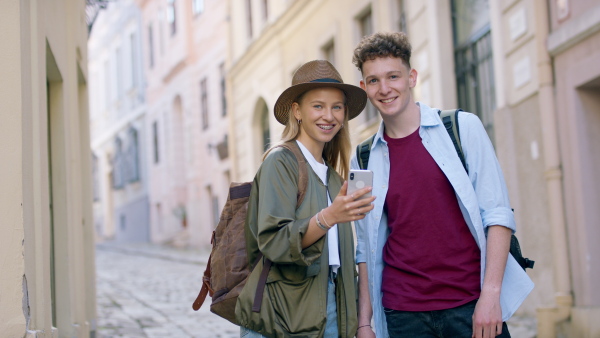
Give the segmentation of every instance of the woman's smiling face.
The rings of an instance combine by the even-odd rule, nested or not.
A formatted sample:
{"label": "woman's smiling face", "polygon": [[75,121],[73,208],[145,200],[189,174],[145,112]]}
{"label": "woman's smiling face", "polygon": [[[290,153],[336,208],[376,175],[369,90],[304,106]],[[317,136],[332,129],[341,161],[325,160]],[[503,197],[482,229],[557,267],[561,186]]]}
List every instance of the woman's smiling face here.
{"label": "woman's smiling face", "polygon": [[295,102],[292,107],[296,120],[300,120],[300,134],[297,139],[310,149],[310,145],[318,145],[322,147],[326,143],[332,140],[342,127],[344,121],[346,109],[345,104],[345,96],[343,91],[339,89],[331,87],[322,87],[305,92],[302,96],[299,103]]}

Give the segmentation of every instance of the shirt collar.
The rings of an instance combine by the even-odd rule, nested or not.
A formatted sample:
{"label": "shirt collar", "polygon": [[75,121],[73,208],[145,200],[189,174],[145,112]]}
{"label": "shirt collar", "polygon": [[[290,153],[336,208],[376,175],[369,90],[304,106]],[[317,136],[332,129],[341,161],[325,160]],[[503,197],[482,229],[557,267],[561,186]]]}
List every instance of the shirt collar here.
{"label": "shirt collar", "polygon": [[[431,108],[423,103],[421,102],[415,102],[420,108],[421,121],[420,124],[421,127],[431,127],[439,125],[441,123],[438,112],[438,109]],[[377,132],[373,141],[372,148],[379,142],[387,143],[384,138],[384,130],[385,128],[383,120],[382,122],[381,120],[379,128]]]}

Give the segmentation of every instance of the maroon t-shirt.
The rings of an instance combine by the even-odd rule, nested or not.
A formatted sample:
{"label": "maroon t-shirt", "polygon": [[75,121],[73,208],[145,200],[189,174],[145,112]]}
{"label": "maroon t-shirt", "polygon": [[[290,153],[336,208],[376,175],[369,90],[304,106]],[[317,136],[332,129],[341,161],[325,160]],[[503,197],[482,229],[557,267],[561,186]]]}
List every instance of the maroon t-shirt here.
{"label": "maroon t-shirt", "polygon": [[390,164],[389,187],[384,207],[387,214],[390,233],[383,250],[384,267],[382,285],[383,307],[403,311],[433,311],[453,308],[467,303],[478,298],[480,293],[480,251],[463,217],[454,191],[449,181],[423,145],[418,130],[405,138],[395,139],[384,136],[389,148]]}

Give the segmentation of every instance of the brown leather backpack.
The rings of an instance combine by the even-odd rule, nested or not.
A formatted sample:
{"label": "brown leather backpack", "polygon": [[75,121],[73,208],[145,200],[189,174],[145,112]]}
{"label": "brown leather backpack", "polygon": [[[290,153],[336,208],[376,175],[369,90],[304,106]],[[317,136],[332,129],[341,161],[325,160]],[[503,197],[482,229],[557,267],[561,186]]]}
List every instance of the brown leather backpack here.
{"label": "brown leather backpack", "polygon": [[[250,265],[248,260],[245,235],[246,218],[250,193],[252,186],[252,182],[234,183],[230,185],[228,198],[220,216],[220,220],[211,237],[212,249],[204,275],[201,289],[192,307],[196,311],[200,308],[208,293],[212,298],[210,311],[225,319],[239,326],[235,318],[235,308],[238,297],[244,286],[253,266],[261,259],[263,255],[259,255],[255,264]],[[306,192],[308,181],[308,173],[307,164],[301,151],[294,140],[278,146],[288,149],[294,154],[299,165],[299,188],[296,208],[300,207]],[[266,259],[263,267],[257,288],[252,311],[260,312],[262,297],[267,277],[271,264],[270,260]]]}

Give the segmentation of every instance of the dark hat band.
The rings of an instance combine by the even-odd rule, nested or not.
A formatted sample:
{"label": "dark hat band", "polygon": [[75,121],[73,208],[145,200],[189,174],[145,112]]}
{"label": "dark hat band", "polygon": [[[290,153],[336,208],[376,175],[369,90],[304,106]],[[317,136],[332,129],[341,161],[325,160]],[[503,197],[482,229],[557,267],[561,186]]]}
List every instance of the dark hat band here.
{"label": "dark hat band", "polygon": [[339,81],[338,80],[330,78],[322,78],[320,79],[316,79],[309,82],[313,83],[317,82],[322,83],[343,83]]}

